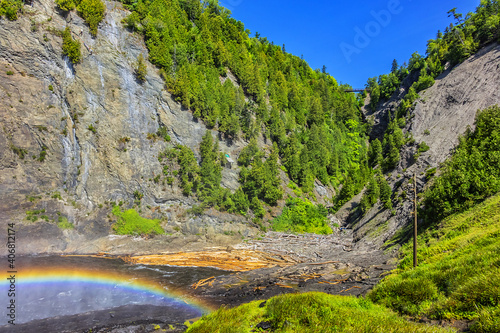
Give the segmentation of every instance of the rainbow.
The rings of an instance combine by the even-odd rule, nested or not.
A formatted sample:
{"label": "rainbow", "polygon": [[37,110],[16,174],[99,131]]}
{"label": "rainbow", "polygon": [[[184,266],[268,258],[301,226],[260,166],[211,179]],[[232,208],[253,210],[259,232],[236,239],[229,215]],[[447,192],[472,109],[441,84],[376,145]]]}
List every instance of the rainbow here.
{"label": "rainbow", "polygon": [[[168,301],[180,303],[191,309],[196,310],[202,313],[208,313],[214,310],[212,306],[177,291],[168,290],[155,281],[137,277],[133,275],[114,271],[96,270],[88,269],[80,267],[36,267],[31,268],[23,268],[16,272],[16,287],[19,291],[24,287],[33,287],[42,288],[49,285],[71,283],[79,283],[87,285],[93,285],[101,287],[120,288],[125,291],[139,293],[146,293],[167,299]],[[5,278],[0,280],[0,288],[3,289],[11,283]]]}

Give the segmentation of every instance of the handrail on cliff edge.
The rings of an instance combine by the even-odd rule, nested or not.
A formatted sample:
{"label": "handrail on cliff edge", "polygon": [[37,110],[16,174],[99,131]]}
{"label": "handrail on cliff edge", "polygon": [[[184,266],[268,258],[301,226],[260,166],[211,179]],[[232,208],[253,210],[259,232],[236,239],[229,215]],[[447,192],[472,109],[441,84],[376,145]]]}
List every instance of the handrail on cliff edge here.
{"label": "handrail on cliff edge", "polygon": [[371,88],[362,88],[364,89],[358,88],[352,88],[348,89],[345,89],[344,92],[361,92],[365,91],[369,93],[370,91],[371,93]]}

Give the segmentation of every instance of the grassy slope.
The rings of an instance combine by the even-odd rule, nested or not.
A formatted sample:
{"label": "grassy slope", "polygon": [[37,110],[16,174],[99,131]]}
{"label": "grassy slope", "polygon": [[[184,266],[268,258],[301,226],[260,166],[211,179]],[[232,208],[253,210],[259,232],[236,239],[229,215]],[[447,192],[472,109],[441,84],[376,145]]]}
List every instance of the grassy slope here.
{"label": "grassy slope", "polygon": [[464,213],[452,215],[441,222],[436,228],[427,230],[418,237],[418,253],[419,265],[416,269],[412,269],[412,244],[406,244],[401,251],[402,258],[398,270],[378,284],[368,296],[372,301],[389,307],[402,313],[417,317],[424,316],[439,319],[466,319],[475,321],[472,328],[472,332],[500,332],[500,193]]}
{"label": "grassy slope", "polygon": [[194,323],[186,332],[191,333],[212,333],[223,332],[228,333],[232,332],[237,333],[254,332],[263,332],[267,331],[256,328],[259,323],[266,321],[271,327],[272,332],[369,332],[451,332],[447,329],[409,322],[390,310],[382,306],[374,304],[367,299],[351,297],[335,296],[317,292],[299,294],[288,294],[274,297],[267,301],[263,307],[258,307],[263,301],[256,301],[230,309],[222,308]]}
{"label": "grassy slope", "polygon": [[428,229],[419,236],[419,267],[412,269],[412,251],[411,244],[404,245],[401,251],[402,258],[398,269],[376,286],[366,299],[349,297],[334,296],[321,293],[291,294],[270,298],[261,309],[261,301],[252,302],[233,309],[221,309],[195,323],[187,332],[251,332],[262,320],[272,324],[272,332],[445,332],[442,328],[421,325],[410,322],[387,308],[415,318],[424,316],[439,319],[466,319],[474,321],[472,332],[500,332],[500,193],[466,212],[450,216],[434,229]]}

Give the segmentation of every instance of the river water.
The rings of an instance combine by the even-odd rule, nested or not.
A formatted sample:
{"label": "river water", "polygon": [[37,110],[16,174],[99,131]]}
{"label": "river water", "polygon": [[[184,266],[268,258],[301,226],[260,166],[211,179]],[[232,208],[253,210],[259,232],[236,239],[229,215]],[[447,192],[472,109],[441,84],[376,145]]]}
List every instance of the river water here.
{"label": "river water", "polygon": [[[0,282],[0,307],[3,313],[1,317],[0,326],[9,324],[9,320],[13,320],[16,325],[29,322],[33,320],[86,313],[92,311],[111,309],[128,305],[150,305],[156,307],[164,307],[164,312],[182,313],[185,318],[194,318],[211,311],[211,305],[189,296],[190,285],[207,277],[224,275],[228,272],[210,268],[131,265],[119,259],[84,257],[38,256],[16,258],[14,270],[11,274],[9,267],[0,273],[5,276]],[[1,267],[8,267],[6,258],[1,258],[6,264]]]}

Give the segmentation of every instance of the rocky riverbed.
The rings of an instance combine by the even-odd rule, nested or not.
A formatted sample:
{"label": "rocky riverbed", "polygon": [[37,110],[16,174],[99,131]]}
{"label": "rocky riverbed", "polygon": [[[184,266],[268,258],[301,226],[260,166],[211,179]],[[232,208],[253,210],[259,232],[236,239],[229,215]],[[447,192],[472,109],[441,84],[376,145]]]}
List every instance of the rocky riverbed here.
{"label": "rocky riverbed", "polygon": [[[183,255],[195,265],[201,260],[226,263],[225,269],[234,268],[233,272],[213,277],[207,277],[193,283],[187,293],[215,308],[224,305],[233,307],[254,300],[265,300],[278,294],[315,291],[341,295],[365,295],[390,269],[394,268],[394,261],[389,254],[385,254],[365,241],[353,242],[353,232],[347,228],[330,235],[315,235],[311,234],[297,235],[272,232],[222,248],[213,246],[197,252],[197,260],[192,259],[192,252],[176,253],[174,259],[179,260]],[[73,315],[38,320],[12,328],[5,328],[7,332],[38,332],[41,326],[48,331],[63,332],[111,332],[119,333],[132,332],[151,332],[159,327],[169,332],[181,332],[185,330],[185,320],[196,320],[184,312],[166,312],[160,307],[140,305],[142,306],[128,306]],[[250,269],[256,259],[267,264],[258,269]],[[152,258],[150,250],[156,247],[155,241],[145,240],[145,250],[150,243],[152,247],[147,252]],[[117,257],[113,255],[100,253],[96,256]],[[250,268],[242,268],[246,262],[251,262]],[[173,257],[163,254],[165,260]],[[162,257],[158,252],[153,258]],[[134,263],[132,255],[128,262]]]}

